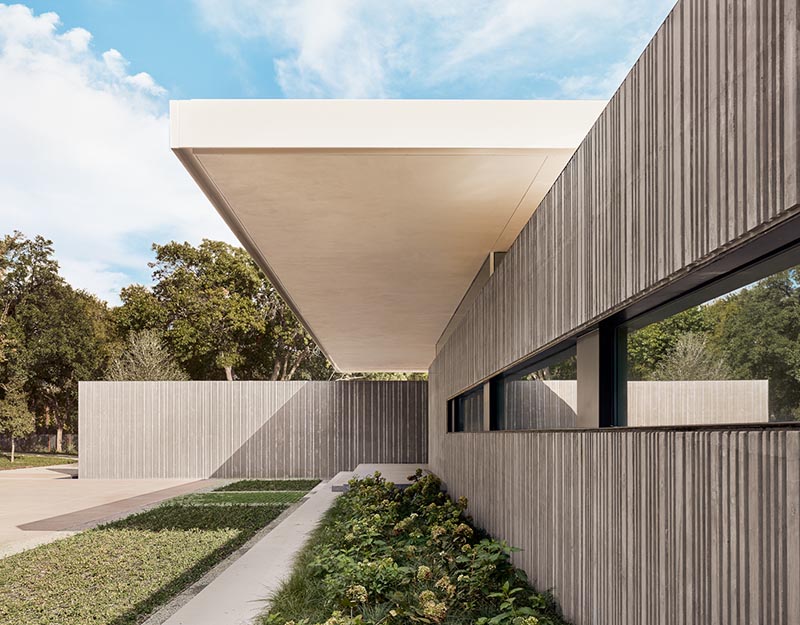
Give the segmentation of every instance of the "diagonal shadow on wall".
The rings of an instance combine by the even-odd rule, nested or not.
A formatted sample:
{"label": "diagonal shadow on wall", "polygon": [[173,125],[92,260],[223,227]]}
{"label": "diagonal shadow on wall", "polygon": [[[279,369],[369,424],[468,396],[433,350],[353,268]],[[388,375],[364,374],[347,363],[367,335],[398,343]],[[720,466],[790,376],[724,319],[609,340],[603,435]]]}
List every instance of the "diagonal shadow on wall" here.
{"label": "diagonal shadow on wall", "polygon": [[423,382],[366,382],[307,382],[272,414],[259,415],[265,421],[210,476],[217,478],[259,477],[331,477],[340,471],[351,470],[361,463],[425,463],[427,456],[427,384]]}

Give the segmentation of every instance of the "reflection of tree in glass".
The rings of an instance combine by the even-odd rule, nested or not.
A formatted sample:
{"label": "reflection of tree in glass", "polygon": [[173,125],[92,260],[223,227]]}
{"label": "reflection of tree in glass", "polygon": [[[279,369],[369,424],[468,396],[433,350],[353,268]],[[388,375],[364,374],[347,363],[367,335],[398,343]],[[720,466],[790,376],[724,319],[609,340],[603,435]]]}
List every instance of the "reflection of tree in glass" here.
{"label": "reflection of tree in glass", "polygon": [[559,362],[527,374],[521,379],[530,381],[535,380],[573,380],[577,379],[577,359],[575,353],[567,358]]}

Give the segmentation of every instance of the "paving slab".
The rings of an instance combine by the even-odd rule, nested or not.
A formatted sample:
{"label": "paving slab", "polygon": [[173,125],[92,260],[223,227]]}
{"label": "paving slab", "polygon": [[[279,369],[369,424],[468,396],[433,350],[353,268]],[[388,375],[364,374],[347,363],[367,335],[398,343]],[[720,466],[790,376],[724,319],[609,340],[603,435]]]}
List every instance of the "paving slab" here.
{"label": "paving slab", "polygon": [[404,488],[408,486],[412,483],[409,477],[413,475],[419,467],[425,473],[430,473],[426,464],[366,464],[360,464],[352,471],[343,471],[336,475],[331,481],[331,487],[333,491],[342,492],[348,490],[348,482],[352,479],[356,478],[361,479],[368,477],[372,477],[376,472],[380,472],[382,477],[393,483],[399,488]]}
{"label": "paving slab", "polygon": [[4,557],[75,533],[147,508],[169,498],[207,488],[223,480],[97,480],[73,479],[76,464],[0,471],[0,557]]}
{"label": "paving slab", "polygon": [[189,601],[161,623],[165,625],[250,625],[267,606],[267,600],[291,573],[295,557],[318,524],[323,515],[330,507],[340,493],[332,491],[327,482],[322,482],[308,494],[302,504],[227,568]]}

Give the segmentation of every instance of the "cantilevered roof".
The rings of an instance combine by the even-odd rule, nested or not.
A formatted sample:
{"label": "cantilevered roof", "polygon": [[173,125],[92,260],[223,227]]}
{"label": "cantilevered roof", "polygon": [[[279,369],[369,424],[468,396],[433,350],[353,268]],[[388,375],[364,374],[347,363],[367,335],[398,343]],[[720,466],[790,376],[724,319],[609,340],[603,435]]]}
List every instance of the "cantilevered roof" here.
{"label": "cantilevered roof", "polygon": [[243,244],[275,284],[334,365],[341,371],[424,371],[434,358],[436,342],[489,252],[507,250],[604,107],[604,101],[194,100],[171,102],[171,147]]}

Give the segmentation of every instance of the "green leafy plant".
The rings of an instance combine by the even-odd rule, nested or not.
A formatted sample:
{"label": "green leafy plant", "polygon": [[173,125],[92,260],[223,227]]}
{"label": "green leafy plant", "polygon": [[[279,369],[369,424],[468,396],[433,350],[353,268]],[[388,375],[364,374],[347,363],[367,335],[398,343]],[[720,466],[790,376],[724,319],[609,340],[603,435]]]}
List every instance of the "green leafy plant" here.
{"label": "green leafy plant", "polygon": [[533,590],[522,572],[512,567],[511,556],[514,550],[505,543],[493,540],[474,527],[466,514],[467,500],[453,501],[442,492],[439,478],[417,471],[409,488],[400,491],[378,474],[362,480],[351,481],[349,491],[338,499],[300,557],[293,575],[273,598],[271,612],[262,622],[269,625],[361,623],[368,625],[463,623],[490,625],[562,625],[564,621],[551,597]]}

